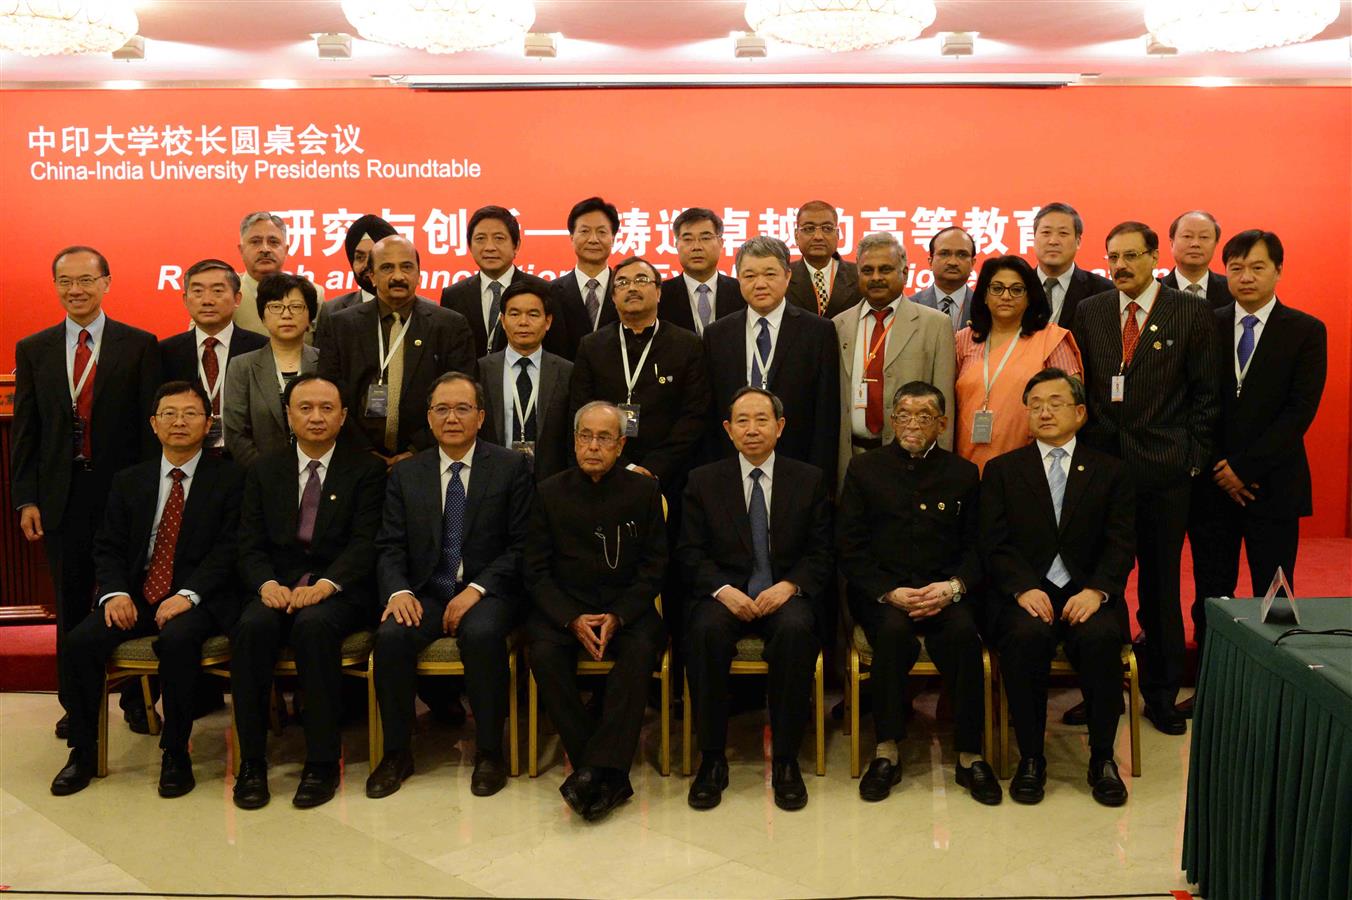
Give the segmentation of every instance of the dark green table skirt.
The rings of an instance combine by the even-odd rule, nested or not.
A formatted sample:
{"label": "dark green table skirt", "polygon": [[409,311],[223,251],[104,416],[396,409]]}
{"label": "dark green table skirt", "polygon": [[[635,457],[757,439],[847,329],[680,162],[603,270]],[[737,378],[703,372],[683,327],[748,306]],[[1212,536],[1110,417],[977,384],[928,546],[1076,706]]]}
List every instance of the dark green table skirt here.
{"label": "dark green table skirt", "polygon": [[[1260,624],[1258,599],[1208,599],[1206,605],[1208,628],[1193,719],[1183,862],[1189,880],[1198,884],[1203,896],[1225,900],[1260,898],[1264,900],[1350,900],[1352,888],[1352,637],[1296,635],[1272,644],[1289,626]],[[1297,600],[1304,629],[1352,628],[1352,597]]]}

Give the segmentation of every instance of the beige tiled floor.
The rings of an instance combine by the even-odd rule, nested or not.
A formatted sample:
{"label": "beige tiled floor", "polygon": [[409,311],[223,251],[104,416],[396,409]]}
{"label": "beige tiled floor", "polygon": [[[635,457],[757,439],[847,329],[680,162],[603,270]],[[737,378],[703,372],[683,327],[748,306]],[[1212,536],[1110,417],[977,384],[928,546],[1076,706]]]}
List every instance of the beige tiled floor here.
{"label": "beige tiled floor", "polygon": [[[935,693],[921,694],[911,740],[904,745],[906,778],[886,803],[864,804],[848,774],[848,739],[829,723],[827,776],[810,775],[810,735],[803,759],[811,801],[805,810],[787,814],[774,807],[763,752],[764,716],[749,712],[733,719],[731,783],[720,808],[698,813],[685,806],[686,779],[656,774],[656,720],[644,728],[644,763],[634,768],[635,798],[602,823],[589,825],[573,818],[556,791],[564,773],[556,738],[547,735],[540,778],[516,778],[493,799],[470,796],[467,734],[423,722],[416,747],[418,772],[397,795],[378,802],[364,798],[365,736],[361,726],[346,730],[343,743],[351,759],[339,797],[320,809],[303,812],[290,807],[304,746],[294,725],[270,747],[273,804],[258,812],[238,811],[230,804],[227,765],[229,715],[221,711],[197,723],[193,749],[198,788],[187,797],[167,802],[154,794],[160,757],[153,738],[132,735],[114,716],[108,775],[74,797],[54,798],[47,788],[67,752],[50,732],[59,707],[51,694],[0,694],[0,883],[16,890],[154,892],[599,897],[791,897],[896,894],[939,896],[1154,894],[1187,886],[1179,867],[1188,742],[1142,726],[1144,777],[1127,780],[1132,799],[1118,811],[1094,805],[1083,777],[1087,756],[1083,732],[1059,725],[1059,712],[1075,698],[1065,690],[1052,695],[1048,798],[1039,807],[981,807],[953,784],[946,721],[934,722]],[[1128,759],[1125,720],[1119,737],[1119,759]]]}

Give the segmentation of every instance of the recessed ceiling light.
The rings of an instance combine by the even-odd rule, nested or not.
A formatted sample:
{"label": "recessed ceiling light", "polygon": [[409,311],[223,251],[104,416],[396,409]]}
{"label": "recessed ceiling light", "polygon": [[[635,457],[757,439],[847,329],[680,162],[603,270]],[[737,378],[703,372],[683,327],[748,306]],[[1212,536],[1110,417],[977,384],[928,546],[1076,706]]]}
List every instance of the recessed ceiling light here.
{"label": "recessed ceiling light", "polygon": [[943,32],[941,36],[941,53],[945,56],[973,56],[976,32]]}
{"label": "recessed ceiling light", "polygon": [[734,42],[734,56],[738,59],[747,59],[766,58],[768,54],[768,46],[765,39],[752,33],[740,32],[733,32]]}
{"label": "recessed ceiling light", "polygon": [[546,33],[530,32],[525,35],[524,42],[524,53],[527,58],[552,59],[557,57],[558,49],[558,35],[553,33]]}
{"label": "recessed ceiling light", "polygon": [[350,59],[352,55],[352,39],[350,35],[342,33],[323,33],[315,35],[318,55],[320,59]]}
{"label": "recessed ceiling light", "polygon": [[133,61],[145,59],[145,39],[139,35],[134,35],[121,47],[111,52],[112,57],[117,60]]}

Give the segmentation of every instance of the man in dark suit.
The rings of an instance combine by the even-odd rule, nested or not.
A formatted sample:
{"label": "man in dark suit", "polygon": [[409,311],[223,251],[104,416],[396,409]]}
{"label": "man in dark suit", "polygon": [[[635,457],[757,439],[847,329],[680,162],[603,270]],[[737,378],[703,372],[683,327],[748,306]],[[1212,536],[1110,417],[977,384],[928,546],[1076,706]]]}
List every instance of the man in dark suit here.
{"label": "man in dark suit", "polygon": [[527,275],[513,264],[522,239],[520,226],[514,215],[505,207],[489,205],[476,210],[470,218],[466,230],[466,238],[471,254],[479,268],[479,272],[442,290],[440,306],[456,311],[465,317],[473,334],[476,359],[503,349],[507,342],[501,322],[503,292],[510,286]]}
{"label": "man in dark suit", "polygon": [[911,296],[913,302],[936,309],[948,316],[955,333],[970,324],[972,291],[968,284],[975,257],[975,241],[964,229],[955,226],[941,230],[932,237],[929,243],[929,259],[933,280],[931,285]]}
{"label": "man in dark suit", "polygon": [[370,454],[336,442],[346,414],[337,386],[318,375],[300,375],[286,389],[285,404],[297,447],[261,457],[248,471],[241,511],[238,568],[248,600],[232,633],[231,679],[240,748],[240,768],[232,794],[236,807],[255,810],[269,803],[266,754],[267,709],[275,665],[283,645],[293,648],[304,703],[303,716],[307,757],[293,804],[301,808],[316,807],[332,798],[340,779],[340,648],[346,636],[374,622],[375,537],[380,524],[385,467]]}
{"label": "man in dark suit", "polygon": [[1201,524],[1192,534],[1196,597],[1192,612],[1199,649],[1205,636],[1204,597],[1234,596],[1238,582],[1240,542],[1245,545],[1252,595],[1263,596],[1279,566],[1293,588],[1301,517],[1313,514],[1312,481],[1303,439],[1316,414],[1327,376],[1327,330],[1319,319],[1281,303],[1275,293],[1284,262],[1284,249],[1276,233],[1249,229],[1229,239],[1222,252],[1235,302],[1215,312],[1217,354],[1220,360],[1221,415],[1212,462],[1195,497],[1200,506]]}
{"label": "man in dark suit", "polygon": [[1037,276],[1043,283],[1052,310],[1051,321],[1068,329],[1072,328],[1077,307],[1083,299],[1113,289],[1110,279],[1076,266],[1075,261],[1083,236],[1083,220],[1074,208],[1065,203],[1053,202],[1040,208],[1034,219],[1034,252],[1038,262]]}
{"label": "man in dark suit", "polygon": [[189,267],[184,276],[184,304],[194,324],[189,330],[160,341],[161,377],[166,381],[200,381],[211,400],[211,428],[204,445],[210,454],[227,455],[220,419],[227,369],[233,357],[259,349],[268,343],[268,337],[233,326],[233,315],[240,302],[239,277],[227,262],[206,258]]}
{"label": "man in dark suit", "polygon": [[619,229],[619,214],[615,206],[599,197],[590,197],[575,204],[568,215],[567,226],[577,262],[576,268],[560,275],[552,283],[554,321],[544,343],[545,349],[573,362],[582,339],[617,319],[612,300],[612,273],[607,264]]}
{"label": "man in dark suit", "polygon": [[[789,253],[786,244],[773,237],[757,236],[739,247],[735,266],[746,307],[710,325],[704,336],[704,355],[712,394],[711,420],[719,420],[737,391],[746,384],[773,392],[783,404],[787,426],[777,449],[785,456],[814,465],[825,473],[830,484],[835,482],[839,427],[839,362],[835,330],[831,322],[788,303],[785,298],[790,279]],[[723,428],[708,429],[709,444],[717,457],[736,452]]]}
{"label": "man in dark suit", "polygon": [[385,219],[368,213],[355,220],[348,230],[343,243],[357,289],[330,299],[322,303],[314,323],[314,339],[317,344],[320,339],[320,332],[330,316],[347,308],[374,300],[376,295],[375,287],[372,279],[371,252],[376,242],[399,233]]}
{"label": "man in dark suit", "polygon": [[[526,623],[530,662],[546,713],[555,724],[574,771],[559,788],[570,808],[587,820],[596,820],[633,795],[629,772],[639,739],[651,676],[667,639],[655,604],[668,558],[666,529],[662,520],[662,499],[657,482],[618,465],[624,450],[627,417],[613,404],[598,400],[580,408],[575,419],[575,452],[578,465],[539,484],[522,567],[533,606]],[[611,659],[615,665],[605,679],[604,700],[599,717],[587,708],[578,693],[576,668],[580,653],[594,660]]]}
{"label": "man in dark suit", "polygon": [[415,295],[420,276],[418,254],[412,243],[399,235],[382,239],[373,248],[373,280],[378,293],[375,301],[354,306],[330,317],[321,336],[318,374],[339,386],[350,418],[345,432],[355,447],[373,452],[390,466],[436,444],[426,424],[424,404],[431,383],[447,370],[474,375],[473,339],[464,316]]}
{"label": "man in dark suit", "polygon": [[1219,224],[1210,213],[1199,209],[1181,215],[1170,224],[1169,235],[1175,268],[1161,279],[1165,286],[1204,298],[1212,309],[1219,309],[1233,302],[1225,276],[1210,271],[1209,267],[1218,245],[1221,232]]}
{"label": "man in dark suit", "polygon": [[897,743],[905,734],[907,676],[920,655],[920,635],[953,700],[957,782],[982,804],[1000,804],[1002,791],[991,766],[982,756],[983,710],[983,663],[974,601],[982,573],[977,536],[979,476],[976,466],[936,445],[947,424],[944,395],[933,385],[913,381],[899,388],[891,403],[895,441],[851,459],[838,503],[836,538],[840,573],[844,576],[850,610],[873,650],[871,678],[877,748],[858,790],[865,801],[885,800],[902,775]]}
{"label": "man in dark suit", "polygon": [[701,763],[688,795],[688,805],[699,810],[717,807],[729,779],[725,752],[728,712],[729,669],[740,638],[757,633],[764,641],[764,658],[769,664],[768,702],[772,735],[772,781],[776,805],[789,811],[804,807],[808,795],[796,760],[808,717],[816,658],[834,610],[828,610],[824,595],[833,572],[829,495],[831,486],[820,469],[776,453],[776,443],[785,428],[785,410],[777,395],[759,388],[745,385],[734,394],[724,426],[738,455],[693,470],[686,488],[678,563],[690,573],[691,591],[687,613],[686,664],[698,727]]}
{"label": "man in dark suit", "polygon": [[840,238],[837,209],[831,204],[817,199],[803,204],[796,212],[795,242],[803,257],[793,264],[787,294],[789,302],[799,308],[829,319],[859,302],[857,270],[854,263],[843,260],[838,251]]}
{"label": "man in dark suit", "polygon": [[107,660],[122,641],[154,634],[165,718],[160,739],[163,755],[158,791],[163,798],[183,796],[195,786],[188,746],[193,720],[193,697],[200,670],[201,650],[207,638],[228,628],[239,611],[233,562],[243,473],[234,464],[202,453],[211,420],[207,395],[197,382],[169,381],[158,390],[150,423],[162,446],[161,459],[131,466],[114,477],[104,520],[92,548],[101,595],[98,607],[70,632],[63,646],[61,696],[70,716],[70,759],[51,784],[52,794],[67,795],[83,790],[97,770],[98,721]]}
{"label": "man in dark suit", "polygon": [[1180,561],[1194,478],[1211,463],[1219,405],[1213,317],[1203,300],[1161,285],[1152,275],[1158,256],[1158,236],[1148,225],[1128,221],[1114,227],[1107,238],[1107,256],[1115,288],[1081,302],[1072,331],[1084,361],[1090,423],[1081,432],[1086,444],[1124,460],[1137,488],[1138,624],[1145,637],[1142,680],[1146,717],[1165,734],[1184,734],[1187,725],[1173,706],[1182,680],[1185,649],[1180,596]]}
{"label": "man in dark suit", "polygon": [[480,358],[477,368],[486,397],[486,418],[482,434],[486,441],[524,451],[530,456],[537,482],[566,469],[572,464],[572,449],[569,389],[573,363],[543,349],[541,344],[553,320],[553,302],[547,282],[525,274],[504,292],[502,303],[503,329],[509,343],[506,349]]}
{"label": "man in dark suit", "polygon": [[395,792],[414,769],[411,745],[418,654],[441,635],[455,636],[465,668],[465,683],[476,722],[476,755],[470,790],[477,796],[490,796],[506,785],[507,770],[502,751],[502,730],[507,717],[509,680],[507,637],[522,617],[523,593],[519,570],[533,490],[529,463],[524,454],[476,439],[484,420],[483,389],[465,374],[448,372],[434,383],[428,405],[428,420],[439,445],[398,465],[390,474],[378,546],[378,596],[386,601],[374,647],[376,688],[384,731],[385,756],[367,779],[366,796],[379,799]]}
{"label": "man in dark suit", "polygon": [[719,272],[717,267],[723,252],[723,222],[711,209],[692,207],[679,214],[671,225],[683,273],[662,282],[658,313],[659,319],[690,330],[702,336],[706,327],[716,319],[729,315],[745,307],[737,280]]}
{"label": "man in dark suit", "polygon": [[[61,323],[18,341],[16,348],[16,375],[11,460],[12,493],[24,538],[30,542],[43,539],[56,598],[58,666],[65,635],[91,611],[96,571],[89,551],[115,472],[158,453],[158,443],[146,423],[160,379],[158,346],[154,335],[109,319],[100,306],[111,281],[106,257],[91,247],[75,246],[63,249],[53,259],[52,270],[57,296],[67,315]],[[64,715],[57,725],[58,737],[66,738],[67,720]],[[147,731],[142,711],[132,727]],[[127,710],[141,707],[128,695]]]}
{"label": "man in dark suit", "polygon": [[1126,634],[1125,585],[1133,563],[1135,502],[1129,476],[1122,462],[1075,439],[1088,416],[1083,384],[1054,367],[1030,378],[1023,394],[1035,442],[989,461],[981,487],[981,541],[993,594],[992,622],[1021,760],[1009,792],[1016,802],[1032,804],[1042,801],[1046,779],[1044,747],[1048,675],[1059,642],[1079,674],[1086,701],[1090,752],[1088,779],[1095,799],[1106,806],[1122,806],[1128,796],[1113,759],[1116,731],[1123,708],[1120,650]]}

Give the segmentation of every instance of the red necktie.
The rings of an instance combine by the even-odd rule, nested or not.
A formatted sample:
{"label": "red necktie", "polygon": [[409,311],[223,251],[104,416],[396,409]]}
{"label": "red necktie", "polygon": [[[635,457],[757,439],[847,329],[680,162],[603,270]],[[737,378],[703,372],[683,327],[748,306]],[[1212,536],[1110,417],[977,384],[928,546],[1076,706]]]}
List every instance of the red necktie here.
{"label": "red necktie", "polygon": [[1140,327],[1137,321],[1137,312],[1140,308],[1136,302],[1132,301],[1126,307],[1127,315],[1122,332],[1123,366],[1130,365],[1140,337]]}
{"label": "red necktie", "polygon": [[[220,342],[214,337],[208,336],[203,342],[202,365],[206,380],[205,386],[210,397],[215,389],[219,375],[219,361],[214,349]],[[220,394],[216,393],[212,402],[212,416],[220,416]]]}
{"label": "red necktie", "polygon": [[865,373],[867,388],[866,428],[873,434],[881,434],[884,419],[883,408],[884,354],[884,320],[891,311],[887,308],[872,312],[875,320],[870,342],[865,346],[870,349],[866,353],[867,363]]}
{"label": "red necktie", "polygon": [[87,330],[82,329],[79,334],[78,341],[74,356],[73,383],[79,385],[86,368],[90,368],[89,374],[75,399],[76,412],[83,424],[82,439],[80,455],[87,460],[92,459],[92,430],[91,425],[94,382],[96,376],[97,364],[93,362],[91,350],[89,344],[91,338]]}
{"label": "red necktie", "polygon": [[186,475],[180,468],[173,468],[170,474],[174,481],[162,513],[156,535],[151,561],[143,586],[143,598],[152,605],[157,604],[168,595],[172,585],[176,544],[181,526],[184,501],[184,491],[182,482]]}

